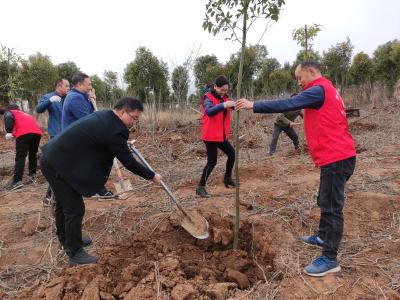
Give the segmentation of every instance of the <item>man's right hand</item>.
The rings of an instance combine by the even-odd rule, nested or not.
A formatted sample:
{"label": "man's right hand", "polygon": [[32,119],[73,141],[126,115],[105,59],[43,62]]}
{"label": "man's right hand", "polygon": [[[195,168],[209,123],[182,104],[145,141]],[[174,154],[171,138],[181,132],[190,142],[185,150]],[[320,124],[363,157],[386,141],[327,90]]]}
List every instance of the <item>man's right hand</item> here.
{"label": "man's right hand", "polygon": [[61,102],[61,97],[57,95],[53,95],[55,96],[50,97],[49,101],[53,103],[56,102]]}
{"label": "man's right hand", "polygon": [[11,133],[6,133],[5,137],[7,141],[8,140],[12,140],[10,139],[14,138],[13,134]]}
{"label": "man's right hand", "polygon": [[253,109],[253,102],[243,98],[236,101],[235,110],[237,111],[241,109],[244,109],[249,110]]}
{"label": "man's right hand", "polygon": [[162,176],[160,174],[156,173],[152,180],[154,183],[160,184],[162,179]]}

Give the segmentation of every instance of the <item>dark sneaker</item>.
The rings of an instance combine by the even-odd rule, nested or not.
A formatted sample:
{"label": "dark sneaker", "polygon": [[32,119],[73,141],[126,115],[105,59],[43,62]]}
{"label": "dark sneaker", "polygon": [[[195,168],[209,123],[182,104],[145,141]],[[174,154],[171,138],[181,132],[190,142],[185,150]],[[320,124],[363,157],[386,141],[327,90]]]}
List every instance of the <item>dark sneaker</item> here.
{"label": "dark sneaker", "polygon": [[302,237],[302,241],[307,244],[312,246],[323,247],[323,243],[324,243],[322,239],[316,235],[312,235],[310,236],[304,236]]}
{"label": "dark sneaker", "polygon": [[21,182],[23,181],[16,181],[18,182],[14,182],[12,183],[10,188],[11,190],[15,190],[20,188],[24,186],[25,185]]}
{"label": "dark sneaker", "polygon": [[97,262],[98,258],[89,254],[82,248],[78,250],[73,256],[69,257],[69,264],[72,265],[89,264]]}
{"label": "dark sneaker", "polygon": [[342,269],[341,268],[337,261],[326,256],[321,256],[315,260],[309,265],[304,268],[304,273],[310,276],[320,277],[324,276],[329,273],[333,273],[338,272]]}
{"label": "dark sneaker", "polygon": [[235,187],[236,186],[234,181],[233,181],[231,177],[225,177],[224,180],[224,184],[226,188],[229,188],[229,186]]}
{"label": "dark sneaker", "polygon": [[103,191],[105,192],[98,193],[99,197],[102,198],[113,198],[114,196],[114,195],[111,191],[107,190]]}
{"label": "dark sneaker", "polygon": [[203,198],[209,198],[210,196],[205,189],[205,187],[203,186],[198,186],[196,190],[196,195],[197,195]]}
{"label": "dark sneaker", "polygon": [[51,205],[52,197],[53,196],[50,196],[46,195],[43,200],[43,205],[45,206],[49,206]]}
{"label": "dark sneaker", "polygon": [[87,247],[91,245],[93,242],[90,238],[82,237],[82,243],[83,247]]}
{"label": "dark sneaker", "polygon": [[36,184],[37,182],[36,176],[34,175],[30,175],[29,178],[29,183]]}

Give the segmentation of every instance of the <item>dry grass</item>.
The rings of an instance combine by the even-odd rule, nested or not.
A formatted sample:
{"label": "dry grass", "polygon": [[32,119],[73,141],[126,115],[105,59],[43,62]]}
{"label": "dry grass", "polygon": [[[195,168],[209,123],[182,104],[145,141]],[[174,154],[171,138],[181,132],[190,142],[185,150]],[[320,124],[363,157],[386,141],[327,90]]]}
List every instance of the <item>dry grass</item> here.
{"label": "dry grass", "polygon": [[158,111],[154,119],[153,112],[148,109],[144,111],[141,117],[140,122],[141,126],[145,128],[152,128],[152,123],[155,118],[155,128],[179,128],[193,123],[201,119],[201,115],[200,113],[188,108],[184,109],[177,109],[165,111]]}

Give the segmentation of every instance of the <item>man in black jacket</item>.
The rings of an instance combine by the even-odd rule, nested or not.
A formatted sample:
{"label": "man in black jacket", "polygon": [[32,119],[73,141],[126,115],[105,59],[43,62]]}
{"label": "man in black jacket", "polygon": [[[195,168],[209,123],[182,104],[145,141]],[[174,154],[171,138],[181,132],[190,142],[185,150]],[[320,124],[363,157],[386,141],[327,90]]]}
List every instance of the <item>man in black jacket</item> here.
{"label": "man in black jacket", "polygon": [[139,163],[134,159],[128,147],[129,129],[137,122],[143,109],[143,104],[138,100],[131,98],[123,98],[115,106],[113,110],[98,111],[75,122],[48,143],[42,147],[41,168],[55,195],[56,203],[56,219],[57,235],[61,244],[68,255],[71,264],[82,264],[93,263],[97,261],[96,257],[88,254],[83,248],[92,242],[82,241],[82,221],[85,211],[85,207],[82,196],[92,196],[104,185],[109,176],[115,157],[131,172],[159,184],[162,177]]}

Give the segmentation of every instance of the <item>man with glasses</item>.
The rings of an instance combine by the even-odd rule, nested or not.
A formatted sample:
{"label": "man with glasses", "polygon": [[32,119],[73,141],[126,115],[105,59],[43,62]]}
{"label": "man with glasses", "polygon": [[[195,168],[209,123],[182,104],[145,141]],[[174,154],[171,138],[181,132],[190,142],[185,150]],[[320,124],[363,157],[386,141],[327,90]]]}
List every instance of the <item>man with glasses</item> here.
{"label": "man with glasses", "polygon": [[122,99],[115,105],[113,110],[102,110],[89,115],[75,122],[48,143],[42,147],[41,169],[56,196],[56,221],[57,235],[61,244],[69,257],[70,264],[85,264],[97,262],[97,258],[89,254],[83,249],[86,245],[82,239],[82,221],[85,211],[85,207],[82,196],[89,197],[96,193],[108,179],[115,157],[129,170],[133,173],[158,184],[161,182],[161,176],[150,170],[136,161],[129,150],[127,143],[129,136],[129,130],[138,120],[143,110],[143,105],[139,100],[127,97]]}

